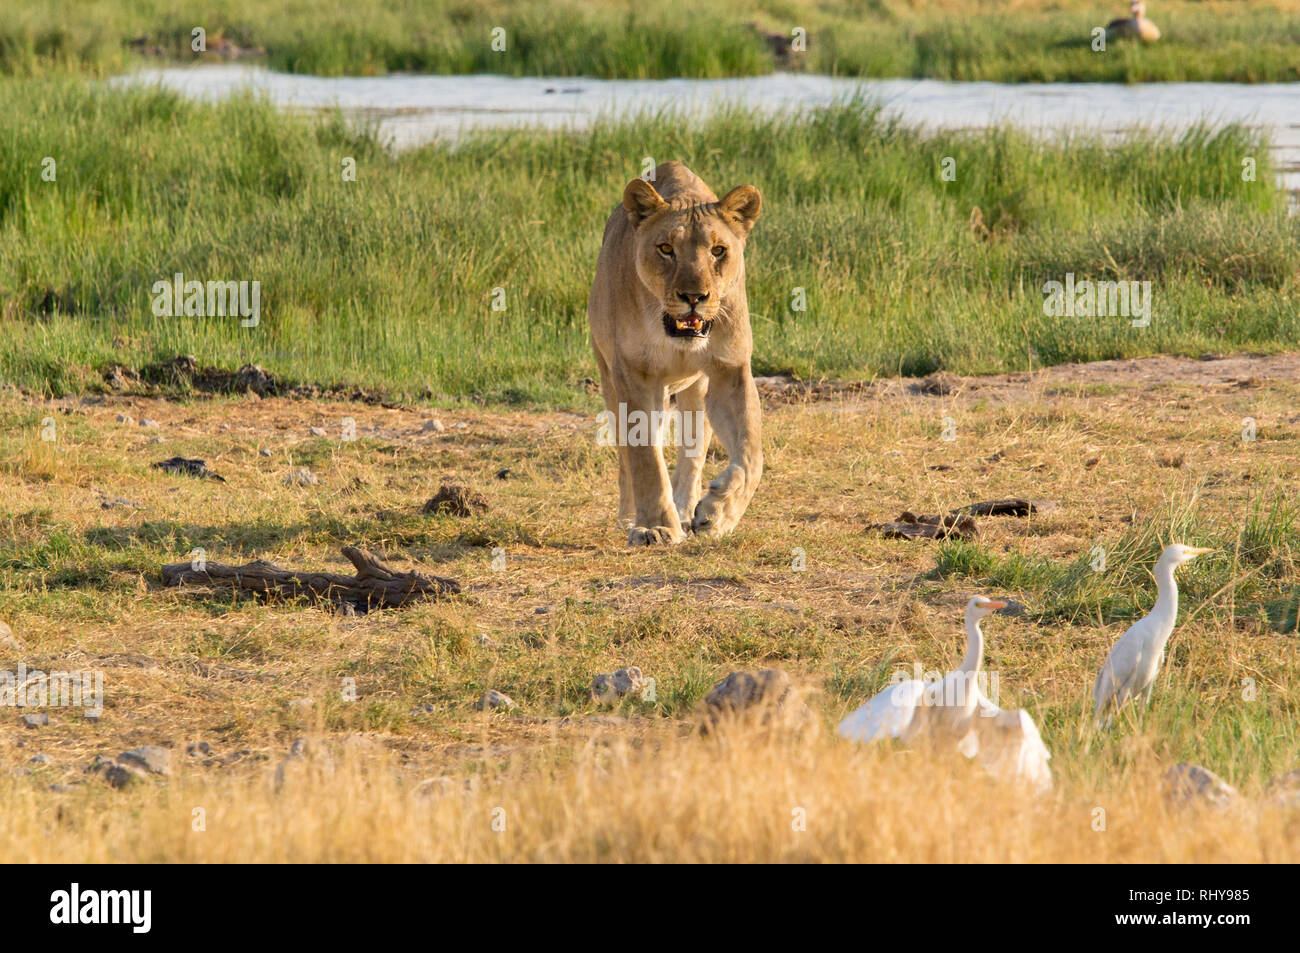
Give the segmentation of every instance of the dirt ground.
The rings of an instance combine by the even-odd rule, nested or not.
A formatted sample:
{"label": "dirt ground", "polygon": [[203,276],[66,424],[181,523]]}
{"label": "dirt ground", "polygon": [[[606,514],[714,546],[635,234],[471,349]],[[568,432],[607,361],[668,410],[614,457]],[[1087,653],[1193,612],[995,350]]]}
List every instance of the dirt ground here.
{"label": "dirt ground", "polygon": [[[928,513],[1006,495],[1050,498],[1060,509],[1038,517],[983,519],[979,544],[991,552],[1070,560],[1143,520],[1159,522],[1180,502],[1195,502],[1202,526],[1230,525],[1261,492],[1293,493],[1300,454],[1300,354],[1194,359],[1160,357],[1058,367],[1031,374],[879,381],[858,389],[763,378],[767,472],[738,534],[720,542],[691,540],[676,549],[629,550],[614,524],[616,471],[610,450],[596,446],[591,414],[412,408],[248,396],[182,402],[119,396],[44,400],[12,393],[0,397],[6,418],[21,422],[4,444],[0,497],[8,524],[0,615],[12,625],[28,669],[103,671],[108,708],[94,724],[64,710],[34,730],[7,714],[0,729],[0,765],[35,785],[94,786],[90,760],[144,744],[170,747],[182,772],[266,771],[303,735],[383,747],[420,778],[616,725],[629,734],[685,730],[702,693],[730,670],[776,666],[811,688],[828,720],[850,707],[891,658],[952,667],[969,581],[935,576],[936,542],[887,541],[866,528],[906,509]],[[338,549],[351,542],[378,552],[396,569],[416,568],[461,581],[463,596],[360,616],[163,587],[157,569],[202,548],[210,562],[273,560],[283,567],[349,571]],[[1047,710],[1081,711],[1091,677],[1121,627],[1085,619],[1049,631],[1031,615],[1002,622],[990,653],[1009,692]],[[1217,642],[1193,627],[1170,680],[1206,689],[1195,667],[1223,666],[1221,696],[1248,670],[1294,701],[1295,639],[1243,616]],[[613,716],[586,697],[591,676],[635,663],[658,680],[657,703],[625,705]],[[485,496],[489,510],[466,518],[419,511],[444,480],[464,482]],[[203,458],[225,483],[162,474],[149,465],[174,454]],[[480,713],[474,704],[489,687],[515,699],[511,712]],[[284,482],[304,466],[318,481],[301,487]],[[354,679],[358,702],[339,696],[345,679]],[[211,750],[187,757],[186,746],[200,741]],[[38,438],[52,420],[54,440]]]}

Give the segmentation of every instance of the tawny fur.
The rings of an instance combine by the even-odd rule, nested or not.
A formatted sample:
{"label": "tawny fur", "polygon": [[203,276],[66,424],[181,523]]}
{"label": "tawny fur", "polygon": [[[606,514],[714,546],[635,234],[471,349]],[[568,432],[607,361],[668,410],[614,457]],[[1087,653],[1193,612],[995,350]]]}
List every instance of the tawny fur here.
{"label": "tawny fur", "polygon": [[[761,197],[753,186],[739,186],[720,200],[696,174],[678,162],[667,162],[654,169],[653,184],[637,178],[626,186],[623,202],[609,217],[588,304],[589,324],[607,410],[614,414],[651,411],[707,412],[707,420],[679,449],[671,483],[660,445],[619,446],[620,522],[629,530],[629,544],[674,543],[688,532],[719,536],[733,531],[752,498],[762,473],[761,413],[751,369],[752,340],[745,290],[744,253],[746,239],[761,209]],[[712,431],[716,433],[730,460],[701,498],[702,473]],[[711,323],[707,338],[672,337],[665,328],[665,318],[693,316]],[[694,305],[681,295],[700,299]]]}

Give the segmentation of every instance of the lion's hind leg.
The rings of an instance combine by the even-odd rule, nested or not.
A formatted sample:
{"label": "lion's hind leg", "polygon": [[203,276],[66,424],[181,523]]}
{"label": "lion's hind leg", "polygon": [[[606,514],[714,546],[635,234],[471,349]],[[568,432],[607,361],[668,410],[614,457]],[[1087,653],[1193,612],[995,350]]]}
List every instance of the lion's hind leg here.
{"label": "lion's hind leg", "polygon": [[595,349],[599,372],[601,379],[601,390],[607,412],[613,416],[608,423],[612,430],[611,436],[616,449],[619,466],[618,483],[619,489],[618,524],[625,532],[634,525],[636,514],[636,506],[627,448],[617,439],[620,397],[606,362],[599,350]]}

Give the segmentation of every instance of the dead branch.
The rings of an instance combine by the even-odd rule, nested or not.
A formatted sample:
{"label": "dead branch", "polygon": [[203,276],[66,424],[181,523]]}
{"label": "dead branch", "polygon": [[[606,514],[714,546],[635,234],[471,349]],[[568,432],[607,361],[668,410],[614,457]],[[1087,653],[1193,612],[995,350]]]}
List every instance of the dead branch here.
{"label": "dead branch", "polygon": [[456,580],[413,572],[399,573],[389,568],[373,554],[353,546],[344,546],[341,551],[357,569],[355,576],[323,572],[283,570],[272,562],[257,560],[239,567],[207,562],[200,569],[195,562],[163,565],[162,576],[165,586],[196,584],[286,598],[303,597],[340,604],[349,603],[360,609],[401,606],[415,600],[459,593],[462,589]]}

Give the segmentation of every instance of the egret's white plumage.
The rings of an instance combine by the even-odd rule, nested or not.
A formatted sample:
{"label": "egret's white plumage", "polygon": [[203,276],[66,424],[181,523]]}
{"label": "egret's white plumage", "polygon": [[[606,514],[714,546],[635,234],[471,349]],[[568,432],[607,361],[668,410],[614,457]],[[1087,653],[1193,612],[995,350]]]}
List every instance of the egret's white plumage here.
{"label": "egret's white plumage", "polygon": [[893,684],[842,720],[838,727],[838,733],[849,740],[868,742],[881,738],[902,738],[911,726],[916,709],[921,702],[925,687],[920,680],[908,680]]}
{"label": "egret's white plumage", "polygon": [[1006,603],[975,597],[968,602],[965,615],[967,651],[961,666],[940,681],[927,684],[914,679],[893,684],[842,720],[837,729],[842,738],[868,743],[885,737],[940,745],[951,744],[967,758],[976,758],[997,778],[1027,780],[1040,790],[1051,786],[1051,774],[1046,761],[1051,758],[1031,717],[1023,710],[1003,711],[991,702],[979,688],[977,679],[985,645],[979,621],[985,616],[1004,607]]}
{"label": "egret's white plumage", "polygon": [[982,658],[984,645],[980,622],[983,617],[1005,606],[1002,602],[975,597],[968,602],[965,614],[967,652],[960,667],[937,682],[926,684],[915,679],[895,683],[842,720],[838,728],[839,734],[851,740],[867,742],[886,737],[909,741],[923,733],[929,736],[948,735],[956,742],[966,734],[978,703],[978,690],[972,691]]}
{"label": "egret's white plumage", "polygon": [[1093,691],[1096,721],[1099,727],[1106,728],[1117,712],[1134,697],[1141,694],[1145,703],[1149,702],[1163,657],[1166,644],[1173,631],[1178,612],[1178,590],[1173,571],[1179,566],[1211,550],[1173,544],[1163,550],[1153,570],[1157,588],[1157,600],[1151,612],[1130,627],[1111,649],[1096,680]]}
{"label": "egret's white plumage", "polygon": [[1002,710],[982,695],[979,702],[979,715],[975,718],[971,735],[975,740],[976,750],[966,756],[977,758],[992,775],[1005,779],[1022,779],[1039,791],[1050,789],[1053,782],[1048,762],[1051,757],[1031,716],[1024,709]]}

